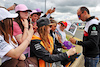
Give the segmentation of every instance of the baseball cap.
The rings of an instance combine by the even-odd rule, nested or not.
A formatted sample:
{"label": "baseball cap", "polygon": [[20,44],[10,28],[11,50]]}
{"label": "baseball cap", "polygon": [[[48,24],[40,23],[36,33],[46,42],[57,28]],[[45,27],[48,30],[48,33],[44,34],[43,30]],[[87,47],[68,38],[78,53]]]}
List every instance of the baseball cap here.
{"label": "baseball cap", "polygon": [[32,12],[30,12],[30,15],[39,13],[35,10],[32,10]]}
{"label": "baseball cap", "polygon": [[63,21],[59,23],[64,24],[62,25],[67,26],[67,22]]}
{"label": "baseball cap", "polygon": [[38,11],[36,12],[40,12],[43,13],[43,11],[42,11],[38,8],[34,10]]}
{"label": "baseball cap", "polygon": [[26,5],[22,4],[20,4],[15,7],[15,12],[22,11],[27,11],[32,12],[32,11],[28,9]]}
{"label": "baseball cap", "polygon": [[66,48],[67,46],[67,49],[70,49],[72,47],[76,47],[73,45],[72,44],[70,41],[64,41],[63,43]]}
{"label": "baseball cap", "polygon": [[14,18],[18,16],[18,14],[17,13],[13,14],[12,14],[5,9],[4,8],[0,8],[0,21],[5,19],[8,18]]}
{"label": "baseball cap", "polygon": [[38,28],[43,26],[46,25],[44,26],[48,25],[53,25],[51,24],[50,24],[50,20],[49,19],[45,17],[42,17],[36,21],[37,23]]}

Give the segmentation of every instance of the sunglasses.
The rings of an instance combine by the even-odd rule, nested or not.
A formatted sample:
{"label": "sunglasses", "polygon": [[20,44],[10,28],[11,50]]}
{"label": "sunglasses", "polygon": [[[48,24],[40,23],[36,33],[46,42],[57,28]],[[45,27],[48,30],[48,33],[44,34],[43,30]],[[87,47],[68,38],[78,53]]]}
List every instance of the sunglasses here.
{"label": "sunglasses", "polygon": [[64,25],[62,26],[66,28],[68,26],[64,26]]}
{"label": "sunglasses", "polygon": [[61,25],[63,27],[68,27],[66,26],[65,26],[62,22]]}
{"label": "sunglasses", "polygon": [[39,16],[42,14],[40,13],[36,14]]}
{"label": "sunglasses", "polygon": [[85,13],[83,11],[79,16],[78,14],[78,18],[81,18],[81,14]]}
{"label": "sunglasses", "polygon": [[51,25],[47,25],[51,28],[53,26]]}

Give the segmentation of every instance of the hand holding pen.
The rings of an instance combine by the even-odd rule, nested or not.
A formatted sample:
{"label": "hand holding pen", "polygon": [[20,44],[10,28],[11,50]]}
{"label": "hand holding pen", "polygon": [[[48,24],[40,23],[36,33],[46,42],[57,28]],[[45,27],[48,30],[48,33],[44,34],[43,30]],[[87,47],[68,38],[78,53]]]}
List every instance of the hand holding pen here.
{"label": "hand holding pen", "polygon": [[74,44],[76,44],[76,40],[73,38],[74,36],[73,37],[69,39],[71,43],[72,42]]}

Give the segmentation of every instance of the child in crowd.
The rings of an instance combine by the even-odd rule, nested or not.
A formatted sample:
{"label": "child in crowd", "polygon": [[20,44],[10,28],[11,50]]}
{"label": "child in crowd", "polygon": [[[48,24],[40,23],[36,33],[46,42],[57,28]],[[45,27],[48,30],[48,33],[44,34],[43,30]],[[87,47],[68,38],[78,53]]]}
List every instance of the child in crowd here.
{"label": "child in crowd", "polygon": [[30,21],[31,19],[30,23],[33,23],[31,24],[35,27],[33,28],[35,32],[34,33],[37,31],[37,25],[36,21],[38,20],[38,12],[36,10],[32,10],[32,12],[30,14]]}
{"label": "child in crowd", "polygon": [[56,29],[57,23],[55,20],[51,20],[51,24],[52,22],[50,33],[53,38],[55,46],[58,48],[62,48],[66,49],[66,47],[64,47],[64,44],[63,46],[61,41],[60,34],[59,36]]}

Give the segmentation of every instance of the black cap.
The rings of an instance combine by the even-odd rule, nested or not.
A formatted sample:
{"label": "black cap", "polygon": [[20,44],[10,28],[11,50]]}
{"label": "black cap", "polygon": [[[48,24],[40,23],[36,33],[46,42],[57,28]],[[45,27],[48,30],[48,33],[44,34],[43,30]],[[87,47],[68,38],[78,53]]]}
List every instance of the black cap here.
{"label": "black cap", "polygon": [[49,19],[45,17],[42,17],[36,21],[37,23],[38,28],[44,26],[45,25],[49,25],[50,24],[50,20]]}
{"label": "black cap", "polygon": [[50,16],[50,18],[54,19],[54,17]]}

